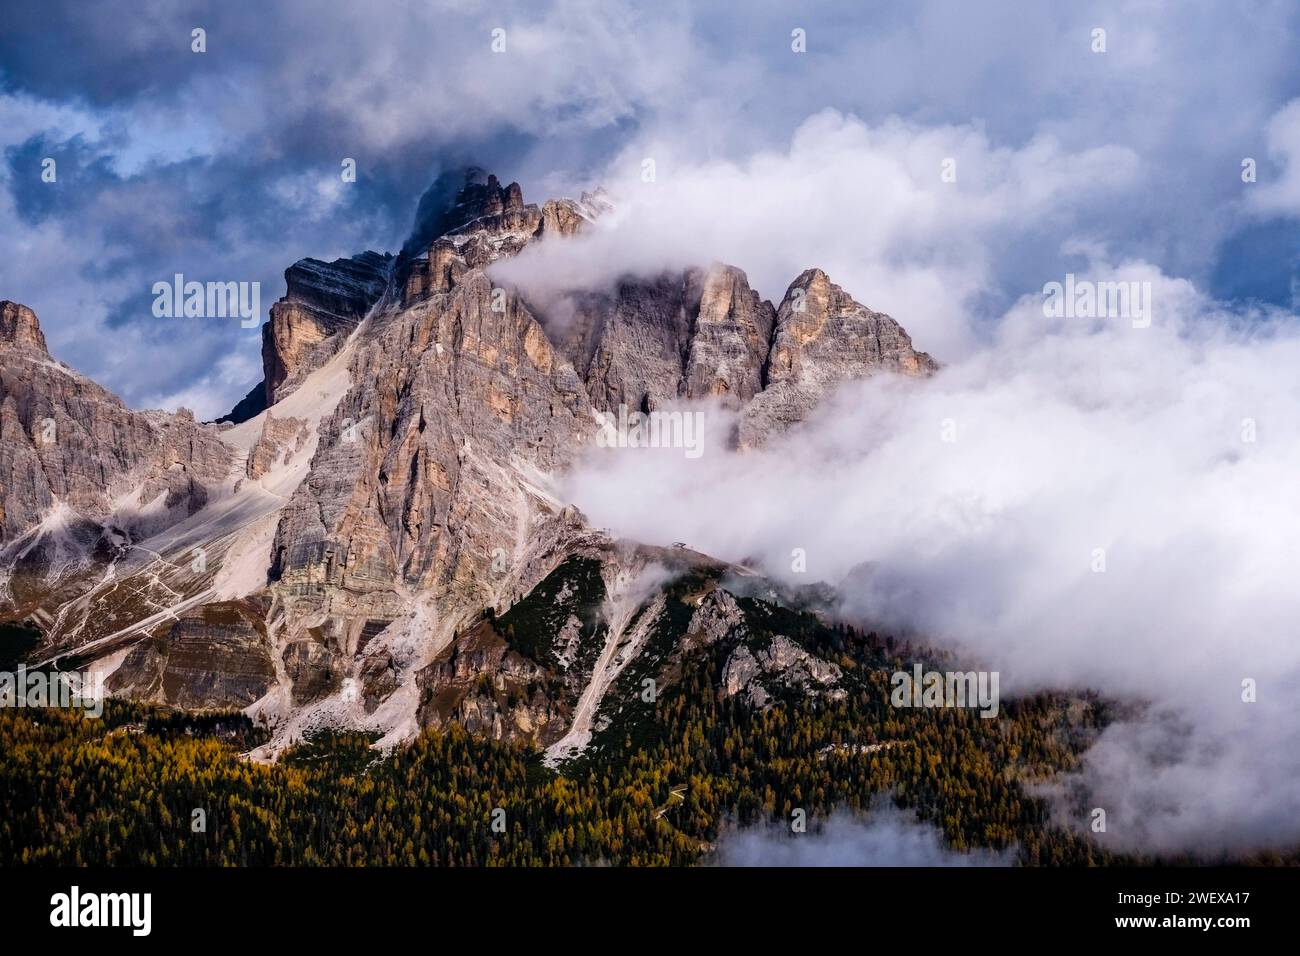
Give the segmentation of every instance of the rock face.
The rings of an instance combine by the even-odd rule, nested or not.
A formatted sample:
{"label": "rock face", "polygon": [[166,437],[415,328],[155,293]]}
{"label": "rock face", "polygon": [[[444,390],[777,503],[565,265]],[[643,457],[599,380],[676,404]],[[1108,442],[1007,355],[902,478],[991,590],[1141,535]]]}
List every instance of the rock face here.
{"label": "rock face", "polygon": [[756,294],[742,270],[716,263],[712,267],[645,279],[624,278],[612,293],[576,291],[547,304],[542,316],[553,339],[581,376],[595,410],[614,412],[621,404],[633,411],[652,411],[678,401],[714,398],[742,412],[738,441],[742,447],[755,447],[804,419],[831,390],[843,382],[883,373],[917,377],[932,374],[939,366],[926,354],[913,349],[908,334],[890,317],[861,306],[819,270],[808,270],[792,283],[778,311]]}
{"label": "rock face", "polygon": [[301,449],[308,439],[308,423],[301,419],[287,416],[281,417],[268,414],[263,416],[261,433],[256,442],[249,451],[245,470],[249,478],[258,479],[269,473],[278,465],[286,463],[288,459]]}
{"label": "rock face", "polygon": [[313,259],[302,259],[285,271],[287,294],[270,308],[270,321],[263,328],[263,362],[266,405],[273,404],[293,389],[301,378],[322,364],[340,348],[344,340],[381,296],[386,287],[392,256],[366,252],[357,256],[328,263]]}
{"label": "rock face", "polygon": [[515,649],[485,620],[459,637],[430,664],[419,672],[421,703],[418,716],[421,724],[441,727],[456,722],[472,732],[495,739],[526,740],[537,746],[546,746],[563,737],[572,709],[548,696],[546,689],[554,677],[548,670]]}
{"label": "rock face", "polygon": [[453,205],[440,217],[435,238],[426,251],[400,266],[398,277],[402,284],[402,305],[409,306],[432,295],[448,292],[459,277],[469,270],[481,269],[500,259],[515,255],[529,243],[550,236],[563,237],[573,235],[609,206],[602,195],[584,194],[581,201],[551,200],[541,207],[525,203],[518,182],[502,187],[495,176],[488,176],[486,182],[469,181],[457,194]]}
{"label": "rock face", "polygon": [[[503,188],[493,180],[466,186],[450,213],[454,232],[435,239],[427,255],[412,260],[400,299],[376,312],[348,347],[347,379],[354,384],[321,423],[309,473],[283,508],[272,542],[269,574],[281,639],[286,645],[297,703],[332,695],[357,670],[369,694],[440,650],[497,595],[492,566],[516,561],[535,521],[555,507],[533,485],[536,476],[556,471],[588,440],[592,409],[573,367],[558,355],[541,325],[514,292],[494,286],[483,267],[535,238],[545,219],[538,208],[524,205],[517,185]],[[417,660],[396,655],[390,645],[405,624],[366,647],[358,663],[355,650],[369,621],[392,622],[409,612],[415,595],[428,610]]]}
{"label": "rock face", "polygon": [[683,276],[664,275],[654,279],[622,279],[613,293],[578,290],[548,305],[545,315],[546,327],[583,382],[593,407],[601,411],[616,410],[620,404],[647,412],[679,399],[690,338],[690,319],[685,281]]}
{"label": "rock face", "polygon": [[736,407],[750,399],[763,388],[763,371],[775,319],[775,309],[750,288],[744,271],[716,263],[707,269],[691,269],[682,274],[620,281],[614,293],[577,291],[549,305],[546,323],[564,353],[582,377],[595,409],[614,412],[622,404],[632,410],[652,411],[679,400],[719,398]]}
{"label": "rock face", "polygon": [[741,694],[753,705],[761,707],[771,702],[776,694],[790,690],[806,694],[824,693],[829,699],[840,699],[846,693],[840,685],[842,673],[839,667],[813,655],[784,635],[776,634],[756,651],[745,645],[738,646],[728,658],[722,677],[722,690],[727,697]]}
{"label": "rock face", "polygon": [[744,615],[734,597],[726,590],[716,589],[707,593],[699,603],[688,625],[688,632],[699,636],[706,644],[715,644],[729,635],[742,637],[746,636]]}
{"label": "rock face", "polygon": [[264,621],[265,606],[257,601],[248,600],[232,602],[213,602],[185,612],[169,629],[136,645],[106,682],[110,692],[188,709],[239,709],[249,706],[267,693],[275,679],[275,667]]}
{"label": "rock face", "polygon": [[909,336],[894,319],[858,304],[818,268],[803,272],[789,287],[777,315],[775,333],[767,363],[766,387],[744,412],[740,429],[740,444],[746,447],[757,445],[788,428],[792,424],[803,420],[830,389],[842,382],[884,372],[913,376],[929,375],[939,367],[928,354],[914,350]]}
{"label": "rock face", "polygon": [[25,306],[8,300],[0,301],[0,343],[9,348],[32,350],[42,354],[47,352],[46,342],[34,312]]}
{"label": "rock face", "polygon": [[[683,401],[716,401],[740,413],[740,444],[758,445],[802,418],[839,382],[882,372],[924,376],[936,367],[893,320],[860,306],[816,269],[799,276],[778,309],[755,293],[742,270],[723,264],[569,291],[541,302],[493,278],[489,267],[533,243],[560,241],[590,228],[609,203],[600,194],[528,205],[519,186],[476,174],[458,188],[442,211],[421,208],[421,240],[395,256],[367,253],[329,263],[305,259],[286,272],[288,291],[263,329],[264,393],[245,400],[224,428],[197,424],[187,413],[132,412],[104,390],[49,358],[33,314],[9,302],[0,310],[0,545],[0,614],[40,624],[45,640],[35,659],[118,661],[112,692],[185,707],[243,707],[276,728],[268,751],[327,724],[375,728],[391,743],[424,726],[457,722],[493,738],[528,741],[559,760],[598,740],[635,702],[639,680],[670,681],[682,653],[715,652],[724,689],[760,707],[784,692],[833,693],[843,675],[800,636],[783,631],[770,609],[724,584],[735,570],[685,548],[659,549],[609,539],[554,495],[555,480],[596,437],[595,412],[652,411]],[[45,420],[53,420],[56,440],[44,441]]]}
{"label": "rock face", "polygon": [[51,358],[33,311],[7,301],[0,305],[0,513],[0,605],[7,605],[10,618],[33,611],[61,578],[109,560],[121,547],[199,511],[230,473],[235,453],[220,439],[216,427],[197,424],[190,413],[135,412],[101,387]]}
{"label": "rock face", "polygon": [[492,284],[481,271],[471,270],[458,285],[421,306],[385,316],[355,355],[350,369],[352,380],[373,383],[370,388],[350,390],[324,425],[311,472],[287,506],[276,535],[273,577],[305,595],[319,584],[388,592],[395,586],[437,590],[462,584],[486,597],[483,572],[496,548],[514,549],[529,492],[521,482],[517,465],[550,472],[585,442],[590,405],[571,367],[559,360],[539,324],[515,296],[506,298],[502,312],[492,310]]}
{"label": "rock face", "polygon": [[[764,388],[763,372],[774,326],[774,311],[771,303],[764,301],[750,288],[745,273],[734,267],[718,265],[704,273],[694,272],[688,276],[689,288],[699,290],[685,372],[684,394],[685,398],[725,397],[739,404],[749,401]],[[693,293],[690,298],[693,304],[697,298]]]}

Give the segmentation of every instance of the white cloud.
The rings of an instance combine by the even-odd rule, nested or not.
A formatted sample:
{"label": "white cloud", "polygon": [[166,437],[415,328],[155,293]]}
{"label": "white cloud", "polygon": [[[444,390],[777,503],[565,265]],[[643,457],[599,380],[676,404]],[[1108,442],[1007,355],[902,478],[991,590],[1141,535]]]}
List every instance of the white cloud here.
{"label": "white cloud", "polygon": [[1250,186],[1250,208],[1262,214],[1300,216],[1300,99],[1295,99],[1278,111],[1268,123],[1266,134],[1267,153],[1278,166],[1280,174],[1277,179],[1269,179],[1267,170],[1257,170],[1257,183]]}
{"label": "white cloud", "polygon": [[[975,328],[1052,270],[1062,242],[1081,236],[1197,279],[1210,273],[1224,238],[1240,223],[1239,157],[1262,151],[1265,124],[1290,93],[1294,13],[1286,2],[1260,3],[1248,17],[1213,7],[1101,2],[1065,5],[927,3],[896,7],[843,2],[797,11],[775,0],[735,6],[675,2],[653,8],[589,0],[417,5],[400,13],[401,28],[361,7],[300,1],[251,12],[222,7],[208,15],[209,54],[176,56],[192,24],[172,11],[141,20],[121,5],[67,13],[68,33],[55,38],[23,23],[6,74],[22,103],[0,102],[0,139],[11,146],[59,112],[60,140],[80,129],[125,182],[104,187],[124,197],[89,210],[77,202],[52,211],[75,253],[62,270],[22,256],[47,225],[11,217],[2,293],[27,300],[74,345],[106,330],[88,317],[118,312],[140,279],[118,288],[101,277],[142,258],[143,239],[126,244],[142,207],[137,185],[173,210],[248,221],[244,246],[160,240],[154,258],[199,257],[223,275],[275,277],[296,257],[400,243],[391,226],[404,187],[413,205],[435,160],[475,156],[536,199],[609,178],[638,207],[628,220],[647,229],[648,252],[732,260],[773,297],[808,264],[821,265],[868,305],[898,314],[924,347],[947,359],[963,355],[982,338]],[[315,188],[345,155],[359,159],[360,181],[381,190],[374,225],[338,208],[338,192]],[[141,386],[87,349],[65,355],[136,401]],[[655,209],[645,208],[635,178],[647,154],[660,162]],[[938,154],[958,159],[958,183],[942,191],[929,175]],[[139,368],[156,368],[161,335],[142,334]],[[1106,55],[1089,52],[1090,30],[1100,22],[1110,31]],[[808,30],[809,53],[789,51],[792,21]],[[209,336],[186,347],[216,351],[232,344]],[[491,52],[491,30],[507,30],[507,52]],[[77,313],[66,310],[72,281],[82,302]],[[73,74],[58,65],[65,56],[77,58]]]}
{"label": "white cloud", "polygon": [[[894,118],[876,127],[830,109],[812,116],[796,130],[786,150],[758,152],[743,163],[694,160],[682,143],[658,142],[626,150],[609,168],[609,187],[619,207],[590,236],[563,243],[543,243],[496,267],[497,274],[535,293],[569,285],[599,285],[624,272],[647,273],[719,260],[742,267],[761,294],[779,303],[789,283],[805,269],[817,265],[863,303],[901,319],[919,346],[945,359],[968,352],[976,337],[971,300],[992,290],[991,264],[1025,236],[1048,229],[1065,230],[1089,219],[1096,204],[1134,179],[1140,162],[1123,147],[1099,146],[1072,155],[1050,137],[1037,137],[1018,149],[993,146],[979,126],[925,128]],[[643,159],[655,161],[655,181],[642,181]],[[943,181],[944,161],[955,161],[956,182]]]}
{"label": "white cloud", "polygon": [[723,833],[719,843],[715,861],[722,866],[814,866],[837,867],[882,866],[924,867],[943,866],[1010,866],[1015,854],[979,850],[968,853],[954,851],[943,844],[940,831],[887,804],[874,810],[864,819],[841,812],[835,814],[809,832],[794,834],[789,829],[773,826],[757,827]]}
{"label": "white cloud", "polygon": [[[1021,302],[1004,320],[993,343],[924,383],[877,379],[850,386],[803,428],[765,451],[740,456],[711,446],[699,460],[608,449],[573,477],[570,497],[594,522],[632,538],[667,543],[677,540],[729,559],[757,558],[774,574],[789,576],[791,549],[806,549],[809,577],[841,584],[847,611],[961,650],[1001,674],[1004,694],[1062,685],[1152,702],[1150,723],[1109,730],[1085,767],[1096,804],[1110,809],[1109,839],[1122,845],[1218,847],[1300,840],[1300,643],[1294,634],[1300,603],[1292,572],[1300,563],[1300,498],[1293,491],[1300,468],[1300,321],[1294,316],[1245,316],[1224,311],[1182,282],[1139,263],[1112,268],[1096,262],[1092,276],[1151,281],[1156,320],[1145,330],[1122,320],[1045,319],[1040,295]],[[1241,681],[1258,681],[1259,702],[1242,703]],[[1173,713],[1186,728],[1172,738],[1159,712]],[[943,441],[944,421],[955,422],[957,441]],[[1092,570],[1097,548],[1105,550],[1105,573]]]}

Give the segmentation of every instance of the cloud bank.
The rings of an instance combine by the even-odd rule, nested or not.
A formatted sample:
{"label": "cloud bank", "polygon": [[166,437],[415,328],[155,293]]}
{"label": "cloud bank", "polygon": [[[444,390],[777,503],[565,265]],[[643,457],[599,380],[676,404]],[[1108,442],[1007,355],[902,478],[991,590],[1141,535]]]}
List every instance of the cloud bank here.
{"label": "cloud bank", "polygon": [[[714,442],[700,458],[602,449],[570,479],[569,496],[597,524],[629,537],[665,544],[679,539],[724,558],[757,560],[767,571],[799,584],[821,579],[841,587],[845,613],[964,651],[967,659],[1000,673],[1003,694],[1057,687],[1090,688],[1151,705],[1145,722],[1108,729],[1087,760],[1084,775],[1091,801],[1109,812],[1107,840],[1125,847],[1235,849],[1300,841],[1300,642],[1294,637],[1300,597],[1291,576],[1300,558],[1300,497],[1291,492],[1300,469],[1300,318],[1290,313],[1233,311],[1142,263],[1095,263],[1091,275],[1151,282],[1154,320],[1148,329],[1120,319],[1048,319],[1040,295],[1023,300],[1004,317],[992,343],[922,383],[879,378],[846,386],[802,428],[757,453],[737,454]],[[806,551],[807,575],[791,573],[795,548]],[[1242,700],[1246,679],[1256,682],[1257,701]]]}
{"label": "cloud bank", "polygon": [[[1041,272],[1060,255],[1051,239],[1084,227],[1098,205],[1135,181],[1140,162],[1130,149],[1108,145],[1068,154],[1053,137],[1036,138],[1017,150],[993,146],[980,126],[926,128],[892,118],[877,127],[829,109],[803,122],[783,148],[758,152],[742,163],[722,161],[694,163],[666,143],[654,156],[654,180],[647,182],[629,156],[610,169],[635,173],[608,181],[616,206],[590,234],[564,243],[540,244],[497,266],[494,274],[539,296],[567,287],[594,287],[625,273],[646,274],[719,260],[742,267],[759,294],[778,302],[795,276],[814,264],[874,309],[907,318],[908,331],[929,350],[947,358],[968,352],[978,334],[973,303],[997,290],[996,263],[1035,247],[1048,252],[1034,257]],[[944,179],[945,162],[951,162],[956,181]]]}

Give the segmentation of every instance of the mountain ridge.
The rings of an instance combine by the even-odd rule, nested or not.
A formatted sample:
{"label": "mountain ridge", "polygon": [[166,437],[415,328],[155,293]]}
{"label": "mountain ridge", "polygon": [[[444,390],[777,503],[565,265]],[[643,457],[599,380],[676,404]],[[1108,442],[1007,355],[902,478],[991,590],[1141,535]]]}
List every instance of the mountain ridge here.
{"label": "mountain ridge", "polygon": [[[683,401],[714,400],[741,413],[735,444],[754,448],[796,424],[838,383],[877,373],[928,376],[938,367],[893,319],[859,305],[818,269],[794,279],[778,307],[758,296],[741,269],[721,263],[650,277],[620,276],[612,291],[572,290],[541,307],[487,270],[535,242],[561,241],[591,228],[610,203],[601,193],[526,205],[519,187],[490,177],[465,182],[424,253],[365,253],[331,262],[303,259],[286,270],[286,291],[263,328],[263,409],[251,391],[242,417],[203,425],[186,413],[133,412],[100,388],[90,434],[70,431],[83,469],[102,459],[121,463],[94,483],[160,490],[129,508],[107,493],[68,500],[67,489],[28,492],[16,481],[50,466],[52,451],[37,447],[38,406],[59,409],[61,391],[33,356],[41,334],[34,313],[6,303],[0,364],[0,467],[5,486],[0,617],[37,624],[43,635],[37,658],[99,669],[113,694],[176,706],[244,709],[276,729],[266,757],[317,726],[377,729],[391,743],[430,723],[458,718],[499,737],[524,737],[556,758],[581,752],[604,694],[640,652],[663,606],[663,582],[702,560],[726,575],[753,574],[707,557],[614,540],[557,497],[553,481],[593,443],[597,413],[627,407],[652,413]],[[573,561],[585,561],[594,607],[576,607],[555,627],[576,642],[570,652],[541,662],[519,652],[482,617],[508,613]],[[452,706],[447,695],[475,659],[478,677],[507,684],[516,677],[558,688],[502,703],[470,694]],[[830,674],[794,652],[757,649],[729,673],[759,673],[763,659]]]}

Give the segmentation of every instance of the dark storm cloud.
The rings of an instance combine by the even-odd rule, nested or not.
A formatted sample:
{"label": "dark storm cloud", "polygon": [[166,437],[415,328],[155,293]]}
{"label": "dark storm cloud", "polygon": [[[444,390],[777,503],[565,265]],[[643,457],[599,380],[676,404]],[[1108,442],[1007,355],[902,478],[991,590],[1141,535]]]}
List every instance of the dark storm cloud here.
{"label": "dark storm cloud", "polygon": [[[283,269],[302,256],[331,258],[371,248],[396,250],[414,227],[416,200],[437,175],[475,163],[516,179],[554,119],[566,128],[564,142],[546,147],[571,167],[602,161],[601,130],[619,130],[633,111],[624,95],[592,86],[578,107],[528,67],[487,60],[491,18],[406,4],[380,9],[298,2],[252,8],[228,4],[51,3],[14,5],[0,41],[0,87],[37,128],[22,140],[0,136],[9,202],[20,228],[40,229],[44,244],[9,234],[15,251],[0,268],[1,293],[37,308],[56,354],[115,389],[134,404],[208,398],[201,414],[213,414],[242,395],[258,374],[257,337],[229,324],[159,321],[151,315],[152,283],[179,273],[202,280],[261,281],[263,310],[283,292]],[[522,29],[518,44],[551,43],[564,26],[536,21],[535,38]],[[97,125],[97,136],[71,129],[58,109],[73,110]],[[357,182],[343,185],[338,174],[344,157],[357,161]],[[48,157],[58,162],[56,183],[41,180],[41,162]],[[576,91],[581,87],[572,69],[560,68],[559,86]],[[207,52],[191,52],[191,29],[205,29]],[[244,371],[223,379],[211,370],[237,365]],[[50,112],[48,126],[31,113]]]}
{"label": "dark storm cloud", "polygon": [[220,16],[222,7],[231,8],[225,20],[236,25],[234,5],[215,3],[192,4],[124,2],[87,3],[34,0],[8,0],[4,5],[5,29],[0,34],[0,60],[5,75],[4,86],[53,100],[76,99],[98,107],[118,105],[146,95],[176,93],[197,66],[190,58],[189,32],[196,16],[210,22]]}
{"label": "dark storm cloud", "polygon": [[[112,170],[110,159],[90,145],[79,135],[59,144],[46,136],[40,135],[5,150],[4,160],[9,172],[16,213],[22,221],[32,226],[52,216],[66,216],[74,214],[82,196],[117,180]],[[42,160],[58,153],[57,173],[63,182],[75,186],[77,190],[52,190],[33,172],[41,169]]]}

